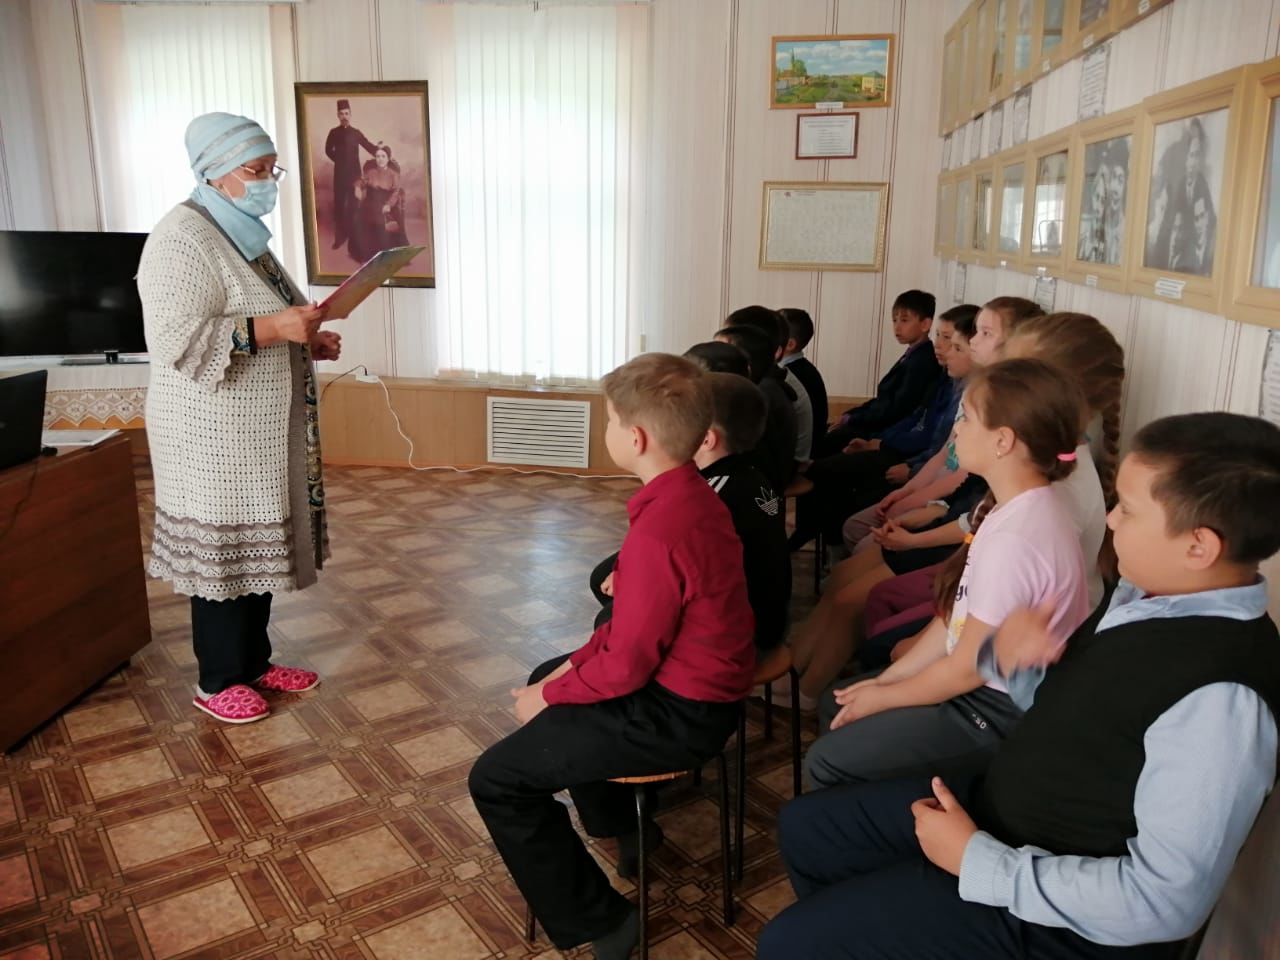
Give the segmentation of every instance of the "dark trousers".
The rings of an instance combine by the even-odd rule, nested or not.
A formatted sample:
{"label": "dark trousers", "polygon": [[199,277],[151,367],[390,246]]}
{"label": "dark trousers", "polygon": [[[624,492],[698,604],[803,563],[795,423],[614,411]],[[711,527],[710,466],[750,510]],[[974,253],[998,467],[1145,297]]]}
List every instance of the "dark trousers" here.
{"label": "dark trousers", "polygon": [[598,629],[602,624],[609,621],[612,617],[613,598],[603,593],[601,589],[604,582],[612,573],[616,565],[618,554],[616,552],[596,565],[589,577],[589,584],[593,594],[601,605],[601,609],[594,620],[594,628]]}
{"label": "dark trousers", "polygon": [[[739,704],[691,702],[653,683],[636,693],[591,705],[551,705],[531,721],[485,751],[472,768],[469,778],[470,794],[516,884],[554,944],[563,951],[601,937],[621,924],[631,907],[614,889],[573,829],[566,806],[554,799],[557,791],[568,789],[586,832],[592,837],[614,837],[632,833],[637,829],[633,788],[604,782],[612,777],[649,775],[698,768],[721,751],[736,725]],[[563,663],[563,656],[540,666],[529,679],[534,683]]]}
{"label": "dark trousers", "polygon": [[251,683],[263,675],[270,667],[271,645],[267,630],[273,595],[266,593],[215,601],[197,597],[191,598],[193,647],[198,664],[200,691],[211,696],[233,685]]}
{"label": "dark trousers", "polygon": [[[932,793],[928,776],[908,779],[831,788],[807,794],[784,806],[779,819],[779,846],[799,901],[766,925],[758,940],[758,960],[801,958],[880,960],[1084,960],[1125,957],[1137,960],[1163,960],[1177,956],[1177,944],[1122,948],[1097,945],[1069,931],[1025,923],[1006,910],[960,900],[957,878],[928,862],[915,838],[911,803]],[[976,770],[947,780],[963,805],[971,796]]]}
{"label": "dark trousers", "polygon": [[351,235],[359,204],[354,191],[355,181],[360,178],[358,174],[353,177],[340,177],[335,175],[333,184],[334,222],[334,247],[340,246]]}
{"label": "dark trousers", "polygon": [[891,487],[885,477],[886,470],[905,459],[891,449],[835,454],[816,461],[807,468],[805,475],[814,485],[814,489],[796,500],[796,529],[790,540],[791,550],[799,549],[821,531],[827,543],[838,544],[842,542],[842,527],[847,519],[860,510],[872,505],[885,496]]}

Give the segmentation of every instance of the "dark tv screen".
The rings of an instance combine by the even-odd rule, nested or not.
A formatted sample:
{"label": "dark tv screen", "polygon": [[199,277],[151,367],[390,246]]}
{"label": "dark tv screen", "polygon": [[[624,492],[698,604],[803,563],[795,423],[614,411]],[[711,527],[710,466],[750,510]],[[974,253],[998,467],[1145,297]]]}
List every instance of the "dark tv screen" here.
{"label": "dark tv screen", "polygon": [[100,354],[115,350],[121,354],[146,352],[141,305],[135,279],[146,234],[134,233],[0,231],[0,356],[66,356]]}

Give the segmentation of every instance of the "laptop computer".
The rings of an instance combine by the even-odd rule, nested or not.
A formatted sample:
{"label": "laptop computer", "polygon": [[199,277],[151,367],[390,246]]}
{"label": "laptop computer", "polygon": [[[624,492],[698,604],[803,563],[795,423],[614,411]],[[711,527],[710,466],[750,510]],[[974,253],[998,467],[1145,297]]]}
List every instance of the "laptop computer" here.
{"label": "laptop computer", "polygon": [[47,370],[38,370],[9,376],[0,375],[0,470],[38,458],[42,448],[42,435],[47,379]]}

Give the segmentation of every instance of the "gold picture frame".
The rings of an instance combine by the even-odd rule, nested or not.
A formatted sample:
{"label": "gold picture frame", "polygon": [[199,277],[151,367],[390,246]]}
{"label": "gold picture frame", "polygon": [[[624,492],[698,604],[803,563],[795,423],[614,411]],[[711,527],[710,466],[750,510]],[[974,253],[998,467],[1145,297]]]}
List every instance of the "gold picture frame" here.
{"label": "gold picture frame", "polygon": [[1073,58],[1110,38],[1116,32],[1117,14],[1120,0],[1067,0],[1066,10],[1067,22],[1066,41],[1059,63]]}
{"label": "gold picture frame", "polygon": [[1172,0],[1113,0],[1117,7],[1115,25],[1117,32],[1128,27],[1172,2]]}
{"label": "gold picture frame", "polygon": [[970,218],[972,213],[974,200],[974,183],[973,168],[967,167],[955,172],[954,213],[951,221],[952,229],[951,252],[953,259],[959,259],[968,249],[971,226]]}
{"label": "gold picture frame", "polygon": [[1138,227],[1141,217],[1135,215],[1134,197],[1140,108],[1134,107],[1081,124],[1073,130],[1072,171],[1069,181],[1075,189],[1069,198],[1064,275],[1073,282],[1114,292],[1124,292],[1127,284],[1127,269],[1130,261],[1127,231]]}
{"label": "gold picture frame", "polygon": [[939,135],[944,135],[952,131],[957,125],[958,105],[960,101],[960,89],[959,78],[961,71],[961,52],[958,24],[952,26],[946,33],[943,44],[942,81],[939,104]]}
{"label": "gold picture frame", "polygon": [[765,181],[763,185],[759,262],[760,269],[861,272],[880,272],[883,268],[890,185],[884,182],[833,182]]}
{"label": "gold picture frame", "polygon": [[[773,36],[771,42],[769,109],[797,109],[812,110],[817,102],[841,102],[844,108],[868,109],[892,106],[894,90],[894,63],[896,40],[895,34],[848,34],[844,35],[813,35]],[[833,65],[848,60],[860,65],[857,73],[813,72],[825,65]]]}
{"label": "gold picture frame", "polygon": [[302,193],[304,236],[309,283],[338,286],[379,250],[394,246],[421,245],[426,248],[386,284],[390,286],[433,288],[436,284],[427,81],[358,82],[300,82],[294,84]]}
{"label": "gold picture frame", "polygon": [[1229,286],[1222,303],[1224,315],[1240,321],[1280,328],[1280,151],[1280,57],[1246,68],[1240,126],[1243,136],[1237,165],[1238,183],[1229,268]]}
{"label": "gold picture frame", "polygon": [[970,6],[958,22],[959,35],[960,67],[958,73],[959,91],[954,126],[960,126],[966,123],[978,113],[976,91],[977,65],[978,55],[976,21],[977,4]]}
{"label": "gold picture frame", "polygon": [[1037,54],[1039,42],[1038,38],[1044,9],[1043,0],[1011,0],[1010,23],[1011,32],[1010,53],[1010,95],[1035,79],[1038,74]]}
{"label": "gold picture frame", "polygon": [[954,248],[954,228],[956,177],[949,172],[944,172],[938,180],[935,222],[934,253],[942,259],[950,259]]}
{"label": "gold picture frame", "polygon": [[1219,238],[1231,236],[1245,69],[1237,68],[1146,99],[1142,106],[1138,140],[1140,144],[1135,211],[1142,217],[1143,230],[1130,230],[1130,264],[1126,288],[1131,294],[1170,301],[1217,314],[1228,274],[1228,244],[1218,257]]}
{"label": "gold picture frame", "polygon": [[[1005,151],[994,158],[995,180],[993,201],[991,249],[987,258],[988,265],[998,268],[1021,270],[1024,262],[1026,191],[1030,166],[1026,149],[1021,147]],[[1016,189],[1016,204],[1012,203]]]}
{"label": "gold picture frame", "polygon": [[973,186],[968,222],[967,242],[965,248],[956,252],[956,259],[969,264],[987,264],[991,250],[995,181],[995,165],[989,160],[982,160],[969,168]]}
{"label": "gold picture frame", "polygon": [[1042,267],[1048,275],[1060,276],[1064,266],[1067,210],[1072,192],[1070,179],[1071,163],[1071,134],[1067,131],[1061,131],[1031,143],[1028,149],[1027,183],[1029,188],[1024,200],[1022,270],[1037,274]]}

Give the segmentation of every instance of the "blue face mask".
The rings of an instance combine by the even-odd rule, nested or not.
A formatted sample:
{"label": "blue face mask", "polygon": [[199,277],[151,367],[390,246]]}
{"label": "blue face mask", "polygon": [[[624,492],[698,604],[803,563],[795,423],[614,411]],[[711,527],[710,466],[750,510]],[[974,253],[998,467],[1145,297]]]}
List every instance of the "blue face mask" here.
{"label": "blue face mask", "polygon": [[233,205],[242,212],[254,217],[262,217],[270,213],[276,205],[278,196],[278,185],[273,179],[255,180],[241,181],[245,191],[245,195],[239,198],[230,198]]}

